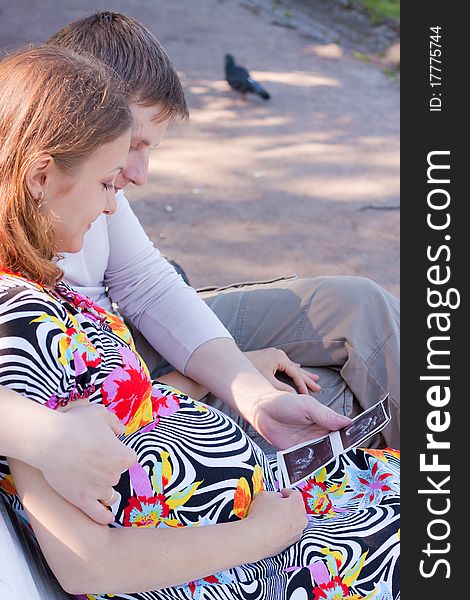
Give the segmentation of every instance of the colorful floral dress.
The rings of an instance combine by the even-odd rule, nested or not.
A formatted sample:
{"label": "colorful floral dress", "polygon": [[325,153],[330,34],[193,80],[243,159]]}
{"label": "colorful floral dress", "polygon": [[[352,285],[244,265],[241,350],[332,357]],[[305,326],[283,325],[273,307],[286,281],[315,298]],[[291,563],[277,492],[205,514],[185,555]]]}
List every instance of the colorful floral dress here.
{"label": "colorful floral dress", "polygon": [[[241,519],[246,516],[251,502],[260,490],[277,490],[275,459],[265,455],[229,417],[165,385],[151,380],[146,367],[136,352],[129,332],[119,317],[107,313],[92,301],[63,284],[50,291],[13,274],[0,273],[0,383],[54,409],[84,398],[91,403],[101,403],[118,416],[127,429],[121,440],[136,451],[138,458],[136,465],[123,474],[117,487],[118,498],[111,509],[115,515],[115,527],[195,527]],[[240,566],[171,588],[151,592],[126,594],[80,596],[81,600],[102,598],[152,600],[168,599],[307,600],[396,600],[399,596],[398,568],[399,558],[399,458],[396,450],[356,450],[343,455],[300,486],[309,520],[301,540],[275,557]],[[25,518],[6,460],[0,461],[0,491],[18,513]]]}

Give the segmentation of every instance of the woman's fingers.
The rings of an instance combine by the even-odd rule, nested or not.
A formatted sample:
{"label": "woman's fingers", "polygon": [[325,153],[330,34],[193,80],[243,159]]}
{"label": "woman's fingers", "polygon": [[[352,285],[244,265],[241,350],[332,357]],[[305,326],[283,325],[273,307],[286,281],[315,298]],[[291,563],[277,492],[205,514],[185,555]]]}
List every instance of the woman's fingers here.
{"label": "woman's fingers", "polygon": [[106,418],[110,427],[116,436],[121,435],[125,433],[125,427],[117,417],[116,415],[109,410],[108,409],[106,413]]}
{"label": "woman's fingers", "polygon": [[99,524],[106,525],[110,524],[114,522],[114,515],[110,510],[97,500],[92,500],[78,507],[85,513],[93,520]]}
{"label": "woman's fingers", "polygon": [[118,484],[122,473],[128,470],[137,460],[136,452],[124,444],[117,436],[123,432],[123,427],[115,415],[102,405],[88,405],[76,407],[61,414],[62,424],[54,438],[56,450],[52,455],[54,459],[41,466],[42,473],[53,489],[71,503],[83,511],[91,518],[101,524],[113,523],[113,517],[109,510],[98,501],[110,498],[113,486]]}
{"label": "woman's fingers", "polygon": [[105,506],[111,506],[114,504],[116,497],[116,493],[115,491],[112,487],[110,493],[107,493],[102,496],[99,500],[100,503]]}
{"label": "woman's fingers", "polygon": [[286,498],[294,496],[300,495],[300,491],[296,488],[282,488],[280,491],[282,497]]}

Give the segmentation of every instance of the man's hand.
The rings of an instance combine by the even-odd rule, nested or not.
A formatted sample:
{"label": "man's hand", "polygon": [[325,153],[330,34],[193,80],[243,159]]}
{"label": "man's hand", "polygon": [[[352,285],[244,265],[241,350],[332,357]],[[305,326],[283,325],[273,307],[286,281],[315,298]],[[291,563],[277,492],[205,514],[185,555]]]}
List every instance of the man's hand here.
{"label": "man's hand", "polygon": [[284,392],[275,389],[272,383],[268,381],[238,348],[232,339],[215,339],[202,344],[192,355],[188,361],[185,371],[188,376],[205,386],[216,396],[220,398],[253,426],[266,439],[274,446],[284,449],[301,442],[324,435],[349,424],[351,419],[342,416],[322,405],[315,399],[308,395]]}
{"label": "man's hand", "polygon": [[[302,369],[300,364],[291,361],[285,352],[276,348],[267,348],[243,353],[268,381],[272,384],[274,388],[283,391],[295,393],[308,394],[309,389],[314,392],[318,392],[322,388],[318,383],[319,376]],[[279,380],[274,376],[279,372],[283,372],[292,379],[296,387],[295,388]]]}
{"label": "man's hand", "polygon": [[272,391],[274,392],[264,394],[254,401],[249,415],[243,415],[263,437],[276,447],[280,449],[285,449],[305,441],[315,439],[346,426],[352,422],[350,418],[339,414],[325,406],[309,395]]}
{"label": "man's hand", "polygon": [[46,480],[64,498],[79,508],[95,521],[101,524],[108,524],[114,521],[113,514],[97,500],[111,498],[112,486],[117,484],[122,473],[136,463],[136,453],[125,445],[115,436],[124,433],[125,428],[114,414],[101,405],[90,405],[75,408],[56,416],[60,417],[59,427],[48,433],[48,447],[44,448],[40,468]]}

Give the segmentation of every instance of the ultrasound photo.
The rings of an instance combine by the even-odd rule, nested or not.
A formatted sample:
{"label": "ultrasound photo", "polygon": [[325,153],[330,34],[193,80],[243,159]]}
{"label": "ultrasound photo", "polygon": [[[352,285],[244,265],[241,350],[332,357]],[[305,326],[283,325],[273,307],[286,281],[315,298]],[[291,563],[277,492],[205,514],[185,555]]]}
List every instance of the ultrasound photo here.
{"label": "ultrasound photo", "polygon": [[363,442],[378,430],[381,426],[387,422],[388,416],[385,411],[382,403],[374,406],[370,409],[357,417],[353,421],[349,426],[344,428],[339,431],[344,449],[356,446]]}
{"label": "ultrasound photo", "polygon": [[293,450],[283,455],[284,460],[288,475],[291,485],[311,475],[335,456],[332,447],[330,438],[327,437],[323,439]]}
{"label": "ultrasound photo", "polygon": [[355,446],[357,446],[382,429],[391,420],[388,394],[383,399],[363,413],[353,419],[350,425],[338,431],[332,432],[327,436],[319,440],[314,440],[277,453],[278,465],[281,475],[279,479],[282,485],[292,486],[312,475],[331,460]]}

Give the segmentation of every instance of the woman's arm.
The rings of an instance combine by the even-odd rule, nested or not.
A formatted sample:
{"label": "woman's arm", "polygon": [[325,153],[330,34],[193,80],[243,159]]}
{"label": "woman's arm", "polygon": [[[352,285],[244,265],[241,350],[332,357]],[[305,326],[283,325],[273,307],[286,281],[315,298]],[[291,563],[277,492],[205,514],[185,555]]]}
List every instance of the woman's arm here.
{"label": "woman's arm", "polygon": [[57,414],[33,402],[21,395],[5,387],[0,386],[0,455],[9,456],[16,458],[39,468],[48,450],[43,444],[44,438],[56,431],[55,424],[60,418]]}
{"label": "woman's arm", "polygon": [[116,484],[122,472],[134,464],[136,459],[135,452],[120,442],[116,436],[124,432],[124,428],[115,415],[101,406],[86,406],[66,412],[53,411],[5,387],[0,386],[0,454],[17,459],[40,470],[48,482],[56,491],[99,523],[105,524],[113,522],[113,515],[99,503],[97,499],[110,497],[111,486]]}
{"label": "woman's arm", "polygon": [[274,492],[260,492],[252,503],[248,516],[243,520],[211,526],[155,529],[137,528],[111,528],[99,525],[66,501],[49,486],[40,472],[30,466],[15,460],[9,460],[10,468],[21,500],[26,510],[39,543],[48,563],[64,589],[72,594],[95,593],[133,593],[179,585],[248,562],[253,562],[278,553],[299,539],[307,523],[303,501],[300,493],[294,490],[284,490],[282,494]]}

